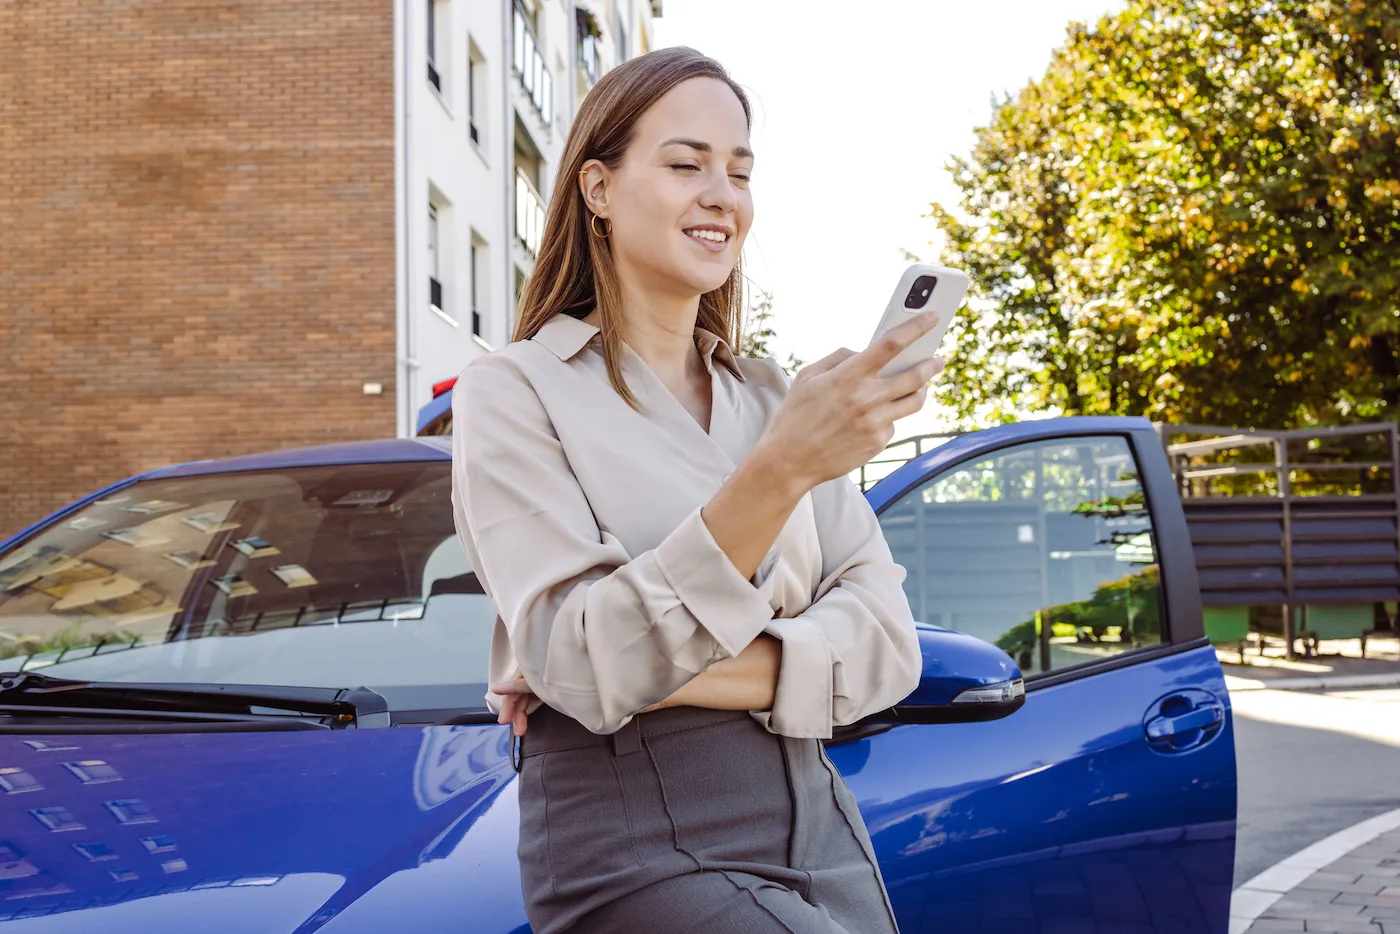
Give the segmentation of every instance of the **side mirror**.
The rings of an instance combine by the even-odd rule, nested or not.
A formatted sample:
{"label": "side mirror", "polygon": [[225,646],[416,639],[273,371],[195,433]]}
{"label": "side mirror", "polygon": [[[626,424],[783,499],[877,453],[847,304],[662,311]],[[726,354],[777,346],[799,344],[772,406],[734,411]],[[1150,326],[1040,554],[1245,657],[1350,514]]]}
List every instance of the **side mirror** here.
{"label": "side mirror", "polygon": [[1022,671],[1008,654],[996,646],[969,635],[944,628],[920,624],[918,633],[924,664],[919,686],[900,704],[869,719],[889,724],[975,722],[1000,719],[1018,710],[1026,702]]}

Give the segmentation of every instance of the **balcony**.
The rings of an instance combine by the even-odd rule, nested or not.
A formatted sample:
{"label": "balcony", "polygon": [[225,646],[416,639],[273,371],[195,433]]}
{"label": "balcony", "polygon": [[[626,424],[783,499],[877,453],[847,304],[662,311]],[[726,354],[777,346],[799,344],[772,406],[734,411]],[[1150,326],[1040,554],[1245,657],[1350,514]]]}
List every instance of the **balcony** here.
{"label": "balcony", "polygon": [[515,231],[517,239],[532,258],[537,256],[545,224],[545,207],[542,199],[523,171],[517,168],[515,188]]}
{"label": "balcony", "polygon": [[539,49],[536,39],[521,8],[516,4],[513,11],[513,45],[512,68],[522,87],[534,105],[542,122],[547,126],[551,124],[553,98],[552,91],[552,76]]}

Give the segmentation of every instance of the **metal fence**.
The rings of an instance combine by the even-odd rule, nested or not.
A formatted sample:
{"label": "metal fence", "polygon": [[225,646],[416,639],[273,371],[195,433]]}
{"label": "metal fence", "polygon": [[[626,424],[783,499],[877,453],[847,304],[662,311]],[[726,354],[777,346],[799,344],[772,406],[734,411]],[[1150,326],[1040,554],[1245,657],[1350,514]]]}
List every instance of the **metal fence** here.
{"label": "metal fence", "polygon": [[[1158,426],[1187,518],[1205,607],[1255,607],[1279,609],[1278,631],[1291,655],[1300,624],[1314,630],[1308,618],[1349,606],[1365,615],[1367,608],[1400,602],[1400,451],[1396,422],[1381,423],[1283,431],[1254,430],[1188,425]],[[1373,627],[1367,624],[1359,631],[1363,640]]]}

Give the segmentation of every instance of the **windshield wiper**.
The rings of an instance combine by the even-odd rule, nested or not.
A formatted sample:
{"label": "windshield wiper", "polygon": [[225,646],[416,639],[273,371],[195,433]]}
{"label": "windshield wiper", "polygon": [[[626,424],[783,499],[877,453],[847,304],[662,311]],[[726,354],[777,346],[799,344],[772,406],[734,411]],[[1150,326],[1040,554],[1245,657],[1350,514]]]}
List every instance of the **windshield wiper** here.
{"label": "windshield wiper", "polygon": [[386,698],[364,687],[350,689],[251,685],[109,682],[62,679],[32,672],[0,672],[0,734],[51,732],[176,732],[370,728],[390,725]]}

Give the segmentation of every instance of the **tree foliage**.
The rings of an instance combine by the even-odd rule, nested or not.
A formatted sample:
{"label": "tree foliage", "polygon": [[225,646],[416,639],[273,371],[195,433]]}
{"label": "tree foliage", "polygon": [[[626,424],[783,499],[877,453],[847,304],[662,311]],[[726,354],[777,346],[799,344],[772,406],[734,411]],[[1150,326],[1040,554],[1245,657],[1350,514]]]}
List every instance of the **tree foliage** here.
{"label": "tree foliage", "polygon": [[[769,342],[777,335],[772,323],[773,315],[773,297],[771,293],[755,288],[750,301],[744,324],[740,355],[761,359],[773,355]],[[787,364],[781,366],[792,377],[805,363],[790,352]]]}
{"label": "tree foliage", "polygon": [[947,241],[943,261],[967,270],[975,282],[970,300],[953,325],[941,399],[969,423],[1004,420],[1028,410],[1086,414],[1142,414],[1169,421],[1278,427],[1400,415],[1400,0],[1131,0],[1123,11],[1089,28],[1075,24],[1043,77],[996,105],[971,154],[949,165],[961,194],[961,212],[931,207]]}

